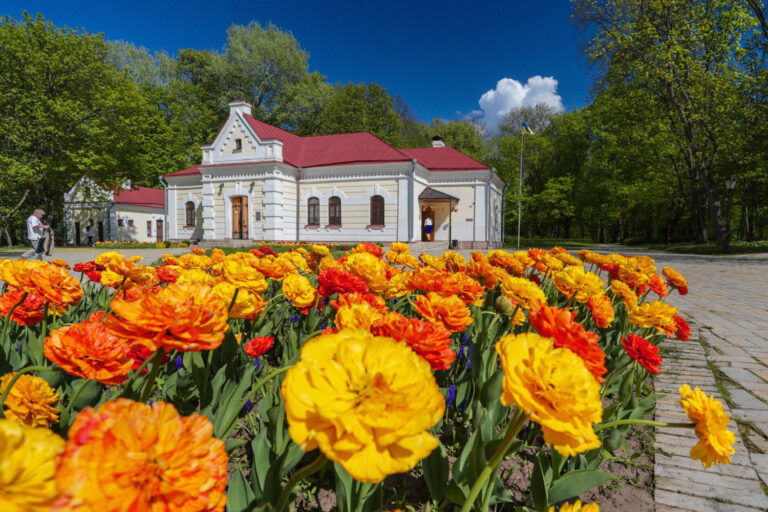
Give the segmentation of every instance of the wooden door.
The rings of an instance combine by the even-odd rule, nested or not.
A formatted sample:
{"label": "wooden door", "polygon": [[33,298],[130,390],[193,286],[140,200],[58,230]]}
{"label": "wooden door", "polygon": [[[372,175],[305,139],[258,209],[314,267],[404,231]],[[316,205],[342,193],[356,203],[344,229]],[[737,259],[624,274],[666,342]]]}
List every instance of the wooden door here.
{"label": "wooden door", "polygon": [[161,219],[157,219],[156,222],[156,241],[159,242],[163,242],[163,220]]}
{"label": "wooden door", "polygon": [[232,239],[248,239],[248,199],[245,195],[231,198],[232,212]]}
{"label": "wooden door", "polygon": [[76,221],[75,226],[75,245],[79,246],[81,243],[81,223]]}

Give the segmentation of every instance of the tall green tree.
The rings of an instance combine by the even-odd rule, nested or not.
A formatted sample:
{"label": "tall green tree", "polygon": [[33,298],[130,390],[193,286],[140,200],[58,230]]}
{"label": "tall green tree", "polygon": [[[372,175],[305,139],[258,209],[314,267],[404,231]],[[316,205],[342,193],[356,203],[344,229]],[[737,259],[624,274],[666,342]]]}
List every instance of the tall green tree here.
{"label": "tall green tree", "polygon": [[349,133],[369,131],[386,142],[397,147],[402,147],[401,123],[400,118],[394,109],[394,100],[382,86],[372,82],[368,84],[363,83],[338,85],[333,96],[320,113],[317,120],[319,128],[315,134]]}
{"label": "tall green tree", "polygon": [[[42,206],[52,214],[61,203],[64,194],[84,173],[107,185],[129,177],[138,182],[157,184],[154,178],[160,172],[174,167],[173,158],[167,153],[168,129],[158,105],[147,99],[138,85],[107,60],[108,46],[101,35],[92,35],[65,28],[57,28],[40,15],[33,17],[25,13],[20,21],[4,16],[0,25],[0,117],[0,217],[13,222],[14,207],[18,213],[34,206]],[[36,200],[17,206],[26,191]]]}
{"label": "tall green tree", "polygon": [[432,136],[440,136],[448,146],[452,147],[468,155],[477,160],[482,160],[485,149],[485,141],[483,136],[479,129],[471,122],[466,120],[446,122],[440,119],[435,119],[430,124],[429,131]]}
{"label": "tall green tree", "polygon": [[724,0],[648,0],[641,2],[629,0],[576,0],[575,15],[580,24],[595,33],[586,46],[588,57],[603,70],[599,85],[602,89],[622,82],[646,90],[663,105],[691,180],[699,189],[706,207],[708,222],[702,222],[702,238],[709,238],[708,226],[712,226],[715,241],[723,251],[728,251],[730,236],[728,216],[723,207],[724,179],[731,171],[722,165],[722,152],[726,141],[734,132],[733,113],[743,101],[738,85],[743,79],[744,36],[756,27],[756,21],[745,5]]}
{"label": "tall green tree", "polygon": [[224,103],[232,99],[243,98],[252,102],[254,115],[267,122],[274,122],[274,111],[277,105],[284,101],[290,90],[304,79],[308,72],[308,53],[301,48],[293,35],[272,24],[263,26],[252,20],[248,25],[232,25],[227,31],[227,42],[220,58],[212,61],[212,68],[221,88]]}

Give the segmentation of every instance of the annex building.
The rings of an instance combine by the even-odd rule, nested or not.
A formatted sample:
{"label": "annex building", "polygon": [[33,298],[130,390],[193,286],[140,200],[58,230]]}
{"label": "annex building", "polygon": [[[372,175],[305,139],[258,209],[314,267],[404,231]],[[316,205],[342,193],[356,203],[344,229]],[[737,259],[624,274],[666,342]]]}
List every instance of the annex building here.
{"label": "annex building", "polygon": [[504,183],[494,170],[437,140],[429,148],[397,149],[368,132],[308,137],[300,137],[255,119],[251,114],[251,104],[245,101],[232,101],[228,118],[211,143],[202,147],[202,163],[164,176],[165,236],[172,240],[220,240],[356,242],[365,241],[455,241],[462,248],[500,246],[502,241]]}
{"label": "annex building", "polygon": [[133,185],[128,181],[113,189],[104,188],[85,175],[65,194],[63,211],[66,230],[66,244],[71,245],[84,245],[88,242],[86,236],[89,225],[93,231],[93,241],[148,242],[163,242],[165,234],[165,210],[164,191],[160,189]]}

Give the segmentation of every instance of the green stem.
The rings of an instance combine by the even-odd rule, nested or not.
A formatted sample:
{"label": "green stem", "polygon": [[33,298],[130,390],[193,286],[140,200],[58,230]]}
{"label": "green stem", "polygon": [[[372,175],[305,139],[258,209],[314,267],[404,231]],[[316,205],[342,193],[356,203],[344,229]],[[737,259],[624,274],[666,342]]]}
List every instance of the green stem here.
{"label": "green stem", "polygon": [[135,380],[141,373],[146,367],[153,358],[147,358],[134,373],[130,380],[126,384],[122,391],[117,398],[123,398],[131,388]]}
{"label": "green stem", "polygon": [[600,398],[602,399],[607,391],[609,385],[614,378],[618,375],[625,369],[634,362],[634,359],[630,359],[627,363],[612,372],[606,380],[601,390]]}
{"label": "green stem", "polygon": [[2,343],[5,344],[5,342],[8,337],[8,332],[10,325],[12,315],[17,308],[22,305],[28,296],[28,291],[23,295],[22,299],[11,308],[6,316],[3,331]]}
{"label": "green stem", "polygon": [[299,481],[319,471],[329,460],[321,453],[313,462],[295,472],[286,484],[281,493],[276,506],[276,512],[282,512],[287,509],[290,501],[292,490]]}
{"label": "green stem", "polygon": [[47,335],[47,331],[49,310],[49,304],[47,301],[44,306],[44,315],[42,325],[42,336],[43,340]]}
{"label": "green stem", "polygon": [[226,439],[234,426],[237,415],[244,408],[247,401],[252,399],[261,387],[275,377],[285,372],[293,367],[293,365],[278,369],[266,376],[256,384],[240,403],[232,419],[228,420],[227,427],[222,436],[217,436],[221,439]]}
{"label": "green stem", "polygon": [[645,425],[661,427],[678,428],[695,428],[696,424],[692,423],[680,422],[674,423],[663,422],[651,420],[635,419],[626,419],[622,420],[618,420],[594,426],[594,431],[597,432],[604,429],[623,425]]}
{"label": "green stem", "polygon": [[10,381],[0,397],[0,419],[5,418],[3,408],[5,401],[11,390],[19,378],[23,375],[29,373],[43,371],[51,371],[51,368],[46,367],[42,366],[30,366],[18,371]]}
{"label": "green stem", "polygon": [[236,288],[231,301],[228,308],[228,313],[231,312],[232,309],[236,302],[236,298],[238,297],[239,292],[239,288]]}
{"label": "green stem", "polygon": [[69,416],[69,413],[73,407],[76,400],[78,398],[85,386],[89,381],[88,379],[84,379],[83,381],[78,388],[69,402],[66,408],[67,416]]}
{"label": "green stem", "polygon": [[[490,477],[495,474],[503,458],[516,438],[527,418],[521,409],[518,409],[507,427],[507,431],[502,441],[472,487],[468,496],[460,512],[469,512],[478,496],[485,486]],[[486,498],[485,502],[481,510],[487,510],[487,503],[488,499]]]}
{"label": "green stem", "polygon": [[145,385],[140,398],[140,402],[145,403],[149,397],[155,381],[162,358],[164,354],[164,348],[160,347],[156,352],[153,359],[152,369],[151,370],[146,384]]}

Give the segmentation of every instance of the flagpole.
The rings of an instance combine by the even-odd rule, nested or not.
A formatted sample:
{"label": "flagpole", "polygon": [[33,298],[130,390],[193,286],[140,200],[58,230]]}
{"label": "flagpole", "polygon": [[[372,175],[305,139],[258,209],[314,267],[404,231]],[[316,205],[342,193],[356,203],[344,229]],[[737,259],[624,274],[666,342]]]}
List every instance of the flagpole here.
{"label": "flagpole", "polygon": [[518,203],[518,222],[517,245],[518,250],[520,247],[521,221],[522,190],[523,168],[523,146],[524,136],[525,130],[521,130],[521,141],[520,164],[519,186]]}

